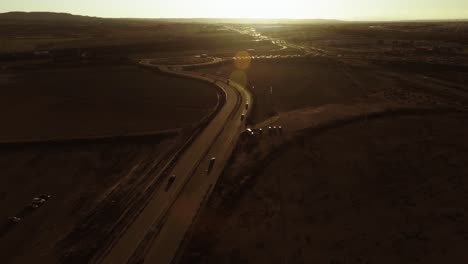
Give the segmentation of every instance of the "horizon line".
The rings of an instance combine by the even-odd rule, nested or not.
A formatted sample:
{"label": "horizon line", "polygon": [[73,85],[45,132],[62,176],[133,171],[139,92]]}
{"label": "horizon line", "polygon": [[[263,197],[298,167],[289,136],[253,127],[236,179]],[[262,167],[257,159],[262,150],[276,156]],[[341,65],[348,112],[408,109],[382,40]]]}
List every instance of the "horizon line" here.
{"label": "horizon line", "polygon": [[241,19],[250,20],[291,20],[295,21],[300,20],[316,20],[350,22],[413,22],[436,21],[468,21],[468,17],[466,18],[432,18],[410,19],[388,19],[384,18],[382,19],[360,18],[348,18],[344,19],[336,18],[318,18],[308,17],[298,18],[276,17],[122,17],[117,17],[95,16],[83,14],[71,13],[67,12],[47,11],[7,11],[5,12],[0,12],[0,14],[23,13],[31,14],[38,13],[65,14],[75,16],[79,16],[92,18],[105,19],[126,19],[159,20],[166,20],[170,19],[177,20],[204,19],[220,19],[218,20],[224,19],[243,20]]}

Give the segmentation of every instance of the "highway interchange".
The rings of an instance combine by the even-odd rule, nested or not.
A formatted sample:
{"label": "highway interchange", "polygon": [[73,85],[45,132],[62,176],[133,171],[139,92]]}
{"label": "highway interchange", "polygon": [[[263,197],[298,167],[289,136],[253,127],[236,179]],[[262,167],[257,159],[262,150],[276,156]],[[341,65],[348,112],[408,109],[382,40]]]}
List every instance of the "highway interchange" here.
{"label": "highway interchange", "polygon": [[[146,60],[140,63],[147,67],[157,67],[165,73],[198,79],[216,84],[223,92],[226,98],[225,103],[211,121],[196,137],[190,145],[182,154],[169,174],[176,175],[176,179],[170,188],[166,192],[163,185],[155,190],[151,200],[131,225],[117,239],[102,258],[100,262],[109,264],[128,263],[170,263],[175,254],[200,206],[213,189],[225,165],[233,151],[240,133],[246,128],[244,122],[240,120],[242,114],[248,115],[250,110],[245,107],[246,103],[252,104],[252,96],[248,91],[239,85],[233,83],[227,84],[227,80],[208,76],[193,72],[175,71],[167,67],[150,65]],[[208,162],[212,157],[216,157],[216,161],[211,171],[207,173]]]}
{"label": "highway interchange", "polygon": [[[211,58],[211,61],[196,65],[183,65],[175,66],[155,65],[149,60],[142,60],[139,64],[145,67],[155,68],[163,73],[196,79],[215,84],[225,96],[225,102],[212,119],[194,138],[190,144],[182,153],[168,174],[176,176],[174,182],[170,182],[170,188],[163,184],[155,189],[148,203],[136,218],[114,241],[104,252],[96,262],[110,264],[143,263],[171,263],[184,239],[185,235],[202,204],[208,198],[232,153],[241,134],[246,128],[245,119],[240,116],[248,116],[250,112],[253,102],[252,96],[249,91],[240,85],[219,77],[201,73],[185,71],[185,67],[222,63],[226,61],[249,59],[274,59],[295,58],[305,56],[304,54],[296,54],[292,55],[261,55],[220,58]],[[271,40],[282,49],[291,47],[283,41]],[[211,157],[217,158],[211,171],[207,171]],[[252,36],[257,39],[265,39],[265,37],[255,32]],[[252,34],[248,31],[237,31],[243,34]]]}

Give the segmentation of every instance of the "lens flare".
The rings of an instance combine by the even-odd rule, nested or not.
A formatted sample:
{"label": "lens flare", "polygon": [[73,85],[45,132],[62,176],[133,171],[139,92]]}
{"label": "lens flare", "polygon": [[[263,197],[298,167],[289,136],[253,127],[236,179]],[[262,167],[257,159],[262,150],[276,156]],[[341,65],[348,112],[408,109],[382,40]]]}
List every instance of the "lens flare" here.
{"label": "lens flare", "polygon": [[241,51],[236,53],[234,63],[237,69],[244,70],[248,69],[250,65],[251,61],[251,58],[249,53],[245,51]]}

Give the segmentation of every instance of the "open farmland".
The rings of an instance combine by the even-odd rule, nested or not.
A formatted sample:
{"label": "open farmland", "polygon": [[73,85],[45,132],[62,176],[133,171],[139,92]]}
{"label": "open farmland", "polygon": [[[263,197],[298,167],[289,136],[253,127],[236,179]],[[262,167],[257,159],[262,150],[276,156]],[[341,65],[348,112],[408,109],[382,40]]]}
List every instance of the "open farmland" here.
{"label": "open farmland", "polygon": [[407,96],[412,93],[421,91],[420,87],[400,79],[383,75],[381,70],[371,65],[348,65],[336,60],[324,58],[307,58],[303,59],[263,61],[252,60],[246,70],[240,70],[234,63],[199,69],[199,71],[230,78],[236,82],[247,85],[255,96],[255,103],[252,115],[252,122],[257,123],[279,113],[309,107],[316,107],[329,104],[348,104],[372,96],[391,101],[397,101],[412,104],[426,103],[428,94],[418,94],[419,98]]}
{"label": "open farmland", "polygon": [[222,25],[210,24],[178,23],[171,23],[155,20],[105,19],[81,19],[56,23],[52,20],[31,21],[7,19],[0,17],[2,28],[0,35],[0,54],[23,53],[38,51],[49,51],[53,53],[69,53],[86,52],[95,56],[114,56],[143,58],[149,56],[178,56],[207,53],[224,54],[233,54],[239,50],[252,48],[268,50],[275,47],[271,42],[256,42],[251,37],[243,36],[227,30]]}
{"label": "open farmland", "polygon": [[[279,26],[261,25],[253,26],[257,32],[269,36],[289,41],[307,46],[314,46],[326,48],[328,51],[345,52],[362,52],[362,56],[391,50],[398,51],[414,52],[410,55],[416,55],[417,51],[417,47],[423,48],[418,51],[424,51],[424,48],[435,47],[466,47],[468,44],[468,22],[464,21],[456,22],[435,22],[394,22],[386,23],[382,22],[350,23],[335,23],[308,25],[283,25]],[[437,54],[438,50],[432,50],[426,49],[427,54]],[[454,49],[450,51],[463,53],[463,49]]]}
{"label": "open farmland", "polygon": [[[4,263],[58,263],[63,251],[62,244],[67,234],[87,223],[92,223],[88,230],[94,235],[93,243],[98,243],[108,236],[110,228],[117,223],[118,218],[136,198],[144,194],[144,190],[159,172],[167,157],[173,150],[175,139],[161,136],[142,139],[121,139],[117,141],[92,141],[84,143],[49,144],[15,147],[3,147],[0,152],[0,165],[2,169],[0,184],[0,256]],[[40,195],[48,195],[52,196],[45,204],[36,209],[30,208],[32,199]],[[13,226],[5,222],[9,216],[17,216],[23,218],[21,224]],[[78,245],[87,236],[85,232],[81,232],[81,238],[74,241]],[[87,247],[95,247],[89,241]],[[100,215],[95,217],[96,209]]]}
{"label": "open farmland", "polygon": [[302,59],[292,61],[281,61],[281,63],[271,62],[262,62],[252,61],[246,71],[238,69],[234,63],[216,67],[200,69],[200,71],[230,78],[237,83],[245,84],[251,89],[255,96],[255,107],[252,118],[256,122],[260,122],[269,117],[279,112],[311,106],[316,106],[321,104],[332,103],[351,99],[355,96],[361,96],[372,91],[373,87],[357,87],[353,86],[353,81],[347,77],[336,62],[323,59],[312,61]]}
{"label": "open farmland", "polygon": [[194,124],[211,112],[217,103],[217,90],[209,84],[162,74],[128,65],[116,66],[99,66],[71,68],[39,68],[32,70],[8,71],[0,74],[2,81],[0,103],[0,118],[2,122],[1,141],[9,141],[59,139],[101,136],[110,136],[159,132],[157,131],[183,128]]}

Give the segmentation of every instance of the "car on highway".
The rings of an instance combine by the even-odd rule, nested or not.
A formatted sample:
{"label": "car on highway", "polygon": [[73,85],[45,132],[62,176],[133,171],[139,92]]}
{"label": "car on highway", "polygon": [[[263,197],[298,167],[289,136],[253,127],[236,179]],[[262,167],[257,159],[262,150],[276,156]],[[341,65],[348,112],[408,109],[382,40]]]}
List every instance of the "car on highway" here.
{"label": "car on highway", "polygon": [[207,173],[210,173],[214,166],[216,159],[215,157],[212,157],[209,162],[207,170]]}
{"label": "car on highway", "polygon": [[268,135],[272,135],[273,134],[273,130],[271,126],[268,126]]}
{"label": "car on highway", "polygon": [[244,121],[245,117],[245,114],[242,114],[241,117],[241,121]]}
{"label": "car on highway", "polygon": [[35,205],[40,206],[44,204],[47,200],[40,197],[36,197],[32,199],[32,204]]}
{"label": "car on highway", "polygon": [[167,183],[165,188],[165,192],[167,192],[171,187],[175,181],[176,179],[176,175],[174,174],[170,176]]}
{"label": "car on highway", "polygon": [[249,103],[246,103],[245,106],[246,111],[249,107]]}
{"label": "car on highway", "polygon": [[33,198],[31,202],[27,207],[27,208],[32,209],[36,209],[40,207],[48,201],[51,197],[51,195],[41,194],[43,195],[38,195],[38,196]]}

